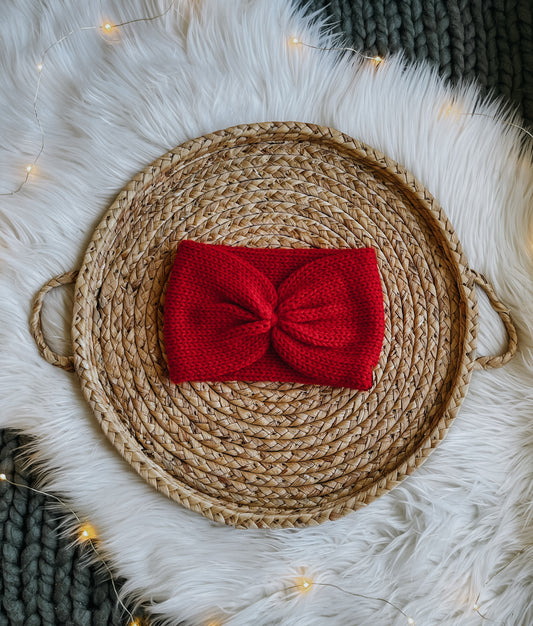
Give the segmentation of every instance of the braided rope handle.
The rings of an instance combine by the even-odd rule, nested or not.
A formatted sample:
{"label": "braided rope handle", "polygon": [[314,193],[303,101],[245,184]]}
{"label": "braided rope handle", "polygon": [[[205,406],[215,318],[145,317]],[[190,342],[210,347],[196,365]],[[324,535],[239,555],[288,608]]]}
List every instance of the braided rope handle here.
{"label": "braided rope handle", "polygon": [[471,275],[474,283],[478,285],[486,294],[492,307],[498,314],[504,326],[507,333],[507,349],[503,354],[494,356],[482,356],[477,358],[473,364],[473,369],[487,369],[498,368],[506,364],[513,357],[517,350],[518,340],[516,328],[512,320],[509,309],[499,300],[491,284],[484,275],[474,270],[469,269]]}
{"label": "braided rope handle", "polygon": [[[76,282],[79,270],[74,270],[57,276],[46,282],[36,295],[33,302],[30,319],[30,330],[42,357],[50,363],[68,371],[74,371],[74,361],[73,356],[56,354],[48,345],[43,334],[41,317],[42,307],[46,293],[59,286]],[[516,353],[518,343],[517,332],[510,315],[510,311],[498,298],[492,286],[484,275],[474,270],[469,269],[473,282],[479,286],[486,294],[492,307],[499,315],[506,330],[508,338],[508,343],[506,351],[502,355],[478,357],[473,363],[473,369],[487,369],[498,368],[506,364]]]}
{"label": "braided rope handle", "polygon": [[38,347],[40,354],[45,360],[51,364],[59,367],[68,371],[74,371],[74,360],[73,356],[65,355],[60,355],[53,351],[48,345],[44,337],[42,326],[42,318],[41,316],[44,299],[47,293],[53,289],[59,286],[76,282],[79,271],[75,270],[56,276],[43,285],[33,300],[30,318],[30,331]]}

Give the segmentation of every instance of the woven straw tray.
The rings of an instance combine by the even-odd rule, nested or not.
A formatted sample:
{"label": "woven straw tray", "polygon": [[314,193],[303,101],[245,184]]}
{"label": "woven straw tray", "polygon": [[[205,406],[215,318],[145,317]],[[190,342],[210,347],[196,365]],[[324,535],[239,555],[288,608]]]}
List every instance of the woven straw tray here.
{"label": "woven straw tray", "polygon": [[[509,313],[483,275],[469,268],[456,233],[436,200],[408,171],[379,152],[331,128],[295,122],[268,122],[234,127],[191,140],[163,156],[134,178],[117,197],[94,232],[80,270],[55,277],[42,287],[33,304],[30,326],[42,356],[49,362],[77,373],[84,393],[102,429],[123,458],[151,485],[177,502],[213,520],[241,527],[286,527],[311,525],[339,518],[389,491],[417,468],[444,437],[466,393],[472,370],[503,366],[517,350],[517,335]],[[384,291],[385,338],[372,389],[365,391],[290,383],[232,381],[172,384],[168,377],[162,326],[166,285],[178,243],[184,238],[213,243],[259,247],[374,247]],[[49,349],[41,329],[42,300],[52,287],[75,281],[72,333],[73,356],[62,356]],[[475,285],[481,286],[504,323],[509,345],[502,356],[476,357],[478,313]]]}

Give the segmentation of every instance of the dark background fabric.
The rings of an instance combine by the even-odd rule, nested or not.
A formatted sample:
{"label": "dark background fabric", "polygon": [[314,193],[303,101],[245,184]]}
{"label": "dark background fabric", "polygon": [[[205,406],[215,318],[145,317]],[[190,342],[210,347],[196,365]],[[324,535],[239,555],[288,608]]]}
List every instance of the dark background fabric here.
{"label": "dark background fabric", "polygon": [[[107,575],[96,568],[87,566],[82,556],[91,550],[87,546],[72,547],[72,538],[64,537],[60,529],[61,517],[50,510],[53,500],[42,495],[1,482],[0,487],[0,626],[83,626],[124,625],[129,623],[127,617],[117,604],[116,597]],[[5,474],[13,482],[35,487],[35,477],[30,473],[23,471],[21,455],[16,452],[29,440],[9,430],[0,431],[0,472]]]}
{"label": "dark background fabric", "polygon": [[[314,0],[300,3],[310,12],[323,9],[334,29],[343,36],[347,44],[367,54],[384,56],[402,49],[408,60],[426,60],[438,66],[441,75],[453,83],[463,79],[477,81],[483,90],[508,99],[524,118],[529,126],[533,124],[533,0]],[[118,606],[112,586],[106,575],[86,565],[82,555],[87,548],[73,547],[70,540],[60,536],[59,517],[46,507],[48,498],[1,482],[0,487],[0,626],[124,626],[129,620]],[[22,470],[22,463],[16,452],[26,440],[11,431],[0,431],[0,470],[17,483],[35,485],[35,476]]]}
{"label": "dark background fabric", "polygon": [[438,66],[441,76],[454,83],[460,80],[475,80],[486,94],[490,93],[507,98],[530,125],[533,121],[533,0],[313,0],[307,2],[300,2],[311,11],[323,9],[330,18],[334,30],[343,35],[348,45],[366,54],[383,56],[402,50],[409,61],[426,60]]}

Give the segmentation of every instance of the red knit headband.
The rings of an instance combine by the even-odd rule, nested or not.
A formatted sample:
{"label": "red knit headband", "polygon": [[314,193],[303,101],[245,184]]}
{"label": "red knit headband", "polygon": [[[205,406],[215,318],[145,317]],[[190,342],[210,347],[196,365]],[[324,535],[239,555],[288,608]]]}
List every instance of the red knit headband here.
{"label": "red knit headband", "polygon": [[170,378],[175,384],[187,381],[284,381],[352,388],[366,390],[372,386],[372,370],[377,364],[383,340],[384,324],[382,289],[374,250],[370,248],[354,249],[272,249],[222,246],[184,240],[179,244],[166,295],[164,318],[164,335]]}

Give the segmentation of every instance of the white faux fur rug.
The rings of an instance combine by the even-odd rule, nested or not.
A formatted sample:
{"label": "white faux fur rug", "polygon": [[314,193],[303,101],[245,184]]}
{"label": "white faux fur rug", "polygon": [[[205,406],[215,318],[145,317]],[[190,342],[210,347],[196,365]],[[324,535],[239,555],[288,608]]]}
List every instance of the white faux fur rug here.
{"label": "white faux fur rug", "polygon": [[[45,131],[45,150],[27,185],[15,197],[1,197],[0,230],[0,426],[19,429],[37,438],[35,459],[44,462],[46,487],[67,498],[96,528],[115,571],[128,579],[126,590],[172,624],[203,625],[213,622],[232,626],[406,624],[406,617],[384,602],[361,596],[387,598],[420,625],[482,625],[473,607],[477,600],[488,624],[525,625],[532,624],[533,488],[533,171],[530,154],[520,153],[521,132],[497,120],[499,106],[481,102],[472,86],[451,92],[426,66],[403,68],[401,58],[387,58],[379,69],[349,54],[345,56],[287,44],[289,36],[322,47],[332,42],[286,0],[182,0],[161,19],[125,27],[114,45],[94,30],[77,32],[49,52],[42,74],[38,111]],[[411,170],[440,201],[460,237],[472,267],[485,273],[511,310],[519,330],[520,352],[504,369],[474,373],[466,400],[446,439],[414,477],[363,510],[316,528],[293,530],[237,530],[215,524],[159,495],[126,466],[104,437],[81,396],[76,377],[47,364],[39,355],[28,330],[29,306],[34,293],[49,277],[78,266],[92,230],[116,194],[141,168],[185,140],[235,124],[268,120],[297,120],[333,126],[376,147]],[[41,141],[31,107],[40,55],[49,44],[74,28],[162,13],[163,0],[115,0],[102,9],[99,0],[69,3],[58,0],[3,0],[0,27],[1,50],[0,192],[16,189]],[[504,333],[498,319],[481,296],[480,354],[494,354],[504,347]],[[68,304],[54,294],[45,309],[48,336],[66,336],[70,312]],[[316,583],[304,595],[290,588],[302,574]]]}

